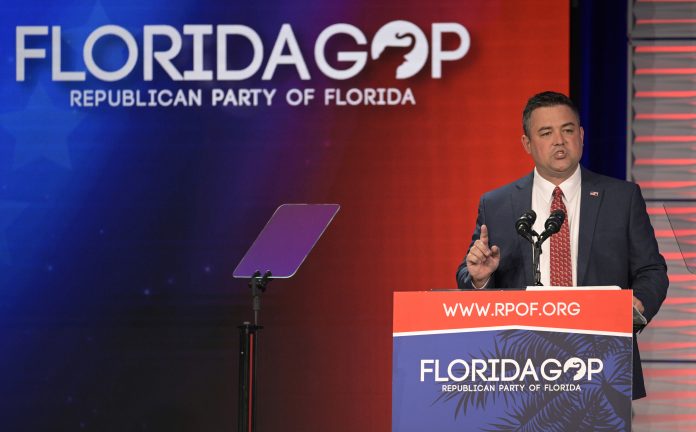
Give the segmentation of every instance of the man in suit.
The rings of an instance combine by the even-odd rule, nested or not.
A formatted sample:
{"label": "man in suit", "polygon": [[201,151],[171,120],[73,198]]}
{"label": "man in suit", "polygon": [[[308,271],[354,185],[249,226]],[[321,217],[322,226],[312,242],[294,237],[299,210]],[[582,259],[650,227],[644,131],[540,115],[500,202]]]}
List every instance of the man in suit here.
{"label": "man in suit", "polygon": [[[530,98],[524,110],[522,144],[535,163],[535,170],[524,178],[483,195],[480,200],[476,226],[468,252],[457,272],[457,281],[460,289],[521,288],[534,284],[531,244],[516,232],[515,221],[530,208],[538,214],[533,230],[541,233],[552,208],[562,210],[567,214],[561,230],[544,243],[540,262],[543,285],[568,286],[590,286],[613,285],[634,290],[633,303],[649,321],[655,316],[665,298],[668,286],[665,260],[660,254],[640,189],[636,184],[603,176],[580,167],[579,162],[582,156],[584,132],[580,124],[577,108],[567,96],[553,92],[543,92]],[[633,399],[646,396],[638,347],[634,342],[633,358]]]}

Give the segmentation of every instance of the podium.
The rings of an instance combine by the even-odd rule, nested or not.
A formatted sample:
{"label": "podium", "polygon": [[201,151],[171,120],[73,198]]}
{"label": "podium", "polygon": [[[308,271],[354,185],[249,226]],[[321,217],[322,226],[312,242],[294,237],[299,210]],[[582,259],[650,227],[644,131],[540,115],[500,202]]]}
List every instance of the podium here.
{"label": "podium", "polygon": [[527,291],[507,290],[404,292],[394,292],[393,335],[392,428],[395,432],[420,431],[581,431],[596,430],[631,431],[632,351],[632,290],[583,290],[566,291]]}

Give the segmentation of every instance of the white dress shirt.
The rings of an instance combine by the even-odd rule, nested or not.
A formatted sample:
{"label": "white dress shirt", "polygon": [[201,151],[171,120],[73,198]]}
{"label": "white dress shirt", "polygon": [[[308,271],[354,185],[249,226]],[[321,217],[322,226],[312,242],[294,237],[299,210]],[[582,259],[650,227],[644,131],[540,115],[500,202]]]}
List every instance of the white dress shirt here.
{"label": "white dress shirt", "polygon": [[[575,172],[559,186],[563,193],[563,201],[566,207],[569,225],[573,286],[577,286],[577,265],[581,188],[581,171],[579,165]],[[532,196],[532,210],[536,212],[537,218],[533,227],[534,231],[540,234],[544,231],[544,224],[549,216],[555,185],[542,177],[535,168],[534,173]],[[542,244],[542,253],[540,259],[541,283],[545,286],[550,286],[550,237]]]}

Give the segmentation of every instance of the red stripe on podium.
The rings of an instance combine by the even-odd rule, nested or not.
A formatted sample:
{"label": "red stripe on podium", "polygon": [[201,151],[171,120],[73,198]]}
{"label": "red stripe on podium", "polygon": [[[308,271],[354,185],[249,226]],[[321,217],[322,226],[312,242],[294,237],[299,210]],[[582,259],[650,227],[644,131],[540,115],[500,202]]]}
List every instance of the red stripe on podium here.
{"label": "red stripe on podium", "polygon": [[393,329],[394,333],[453,331],[485,328],[514,326],[570,330],[582,332],[632,333],[632,292],[628,290],[620,290],[524,291],[508,290],[504,291],[483,290],[479,291],[417,292],[394,292],[394,306]]}

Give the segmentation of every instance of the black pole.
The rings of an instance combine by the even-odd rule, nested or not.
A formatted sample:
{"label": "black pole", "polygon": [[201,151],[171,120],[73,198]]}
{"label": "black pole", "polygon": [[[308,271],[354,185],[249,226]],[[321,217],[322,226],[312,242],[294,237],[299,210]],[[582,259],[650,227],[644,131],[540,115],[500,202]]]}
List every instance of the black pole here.
{"label": "black pole", "polygon": [[238,432],[254,432],[256,427],[256,358],[258,350],[257,345],[258,332],[262,327],[246,322],[239,327],[240,331],[239,378],[238,421]]}
{"label": "black pole", "polygon": [[535,280],[535,286],[543,286],[540,279],[541,278],[540,265],[540,256],[542,252],[541,247],[541,242],[538,241],[534,243],[533,262],[532,264],[534,268]]}
{"label": "black pole", "polygon": [[260,299],[272,274],[270,270],[261,275],[261,271],[256,271],[249,282],[249,286],[252,291],[252,307],[254,318],[254,323],[246,322],[239,326],[240,334],[239,377],[238,422],[238,432],[254,432],[256,428],[256,359],[258,351],[258,331],[263,328],[258,322],[261,305]]}

